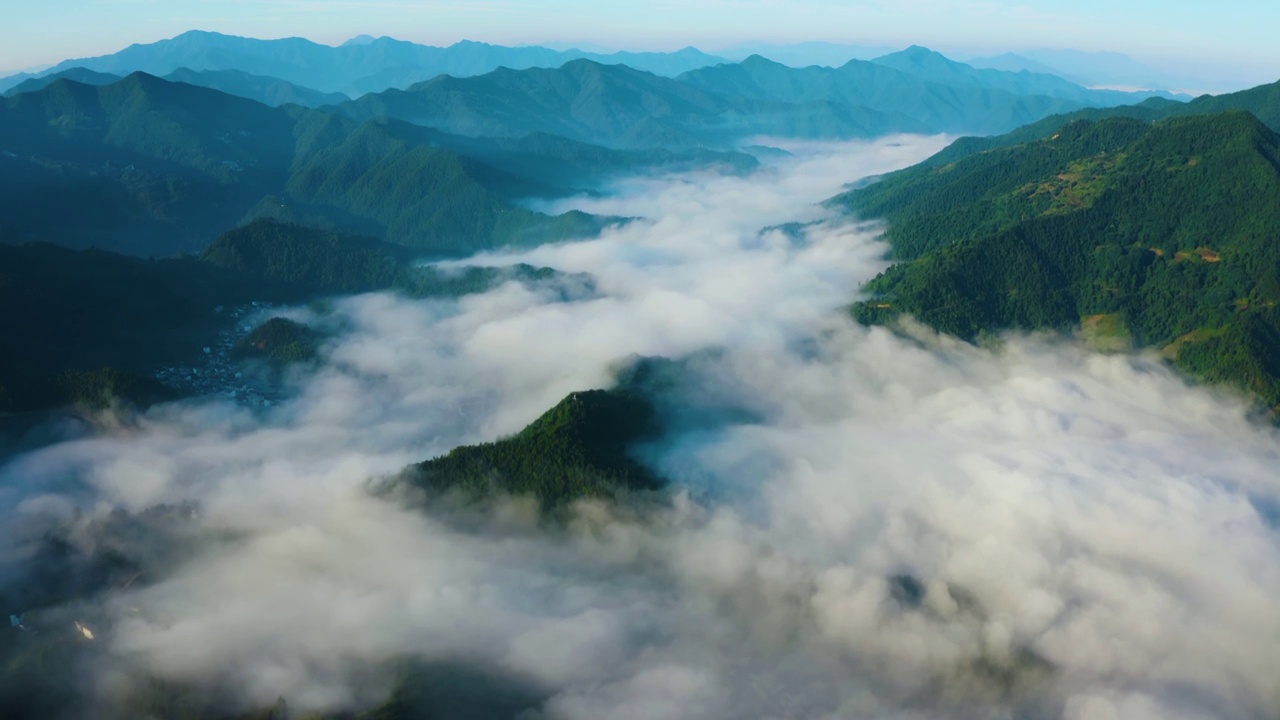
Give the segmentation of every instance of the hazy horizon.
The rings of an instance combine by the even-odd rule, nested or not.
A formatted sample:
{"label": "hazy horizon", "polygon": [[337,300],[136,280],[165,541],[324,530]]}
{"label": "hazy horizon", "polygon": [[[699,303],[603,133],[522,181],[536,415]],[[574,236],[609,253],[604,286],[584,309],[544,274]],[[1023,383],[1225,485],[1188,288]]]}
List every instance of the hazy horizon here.
{"label": "hazy horizon", "polygon": [[[724,0],[687,7],[664,3],[655,13],[649,5],[628,1],[601,8],[574,0],[539,3],[512,0],[466,4],[377,0],[327,0],[305,3],[283,0],[253,4],[223,0],[166,3],[158,14],[155,3],[129,0],[63,0],[53,3],[12,8],[0,34],[0,73],[9,74],[48,67],[64,60],[110,54],[133,44],[153,43],[195,29],[261,39],[299,37],[334,46],[358,35],[385,36],[428,45],[447,46],[465,39],[499,45],[589,46],[593,49],[667,52],[690,46],[714,54],[749,45],[787,45],[810,42],[903,48],[922,44],[957,59],[1049,49],[1123,53],[1163,73],[1247,85],[1280,78],[1280,49],[1272,43],[1267,29],[1280,23],[1280,8],[1258,8],[1233,0],[1215,5],[1212,13],[1189,3],[1128,3],[1122,8],[1091,0],[1076,4],[1064,15],[1048,2],[921,0],[909,3],[805,1],[785,4],[768,0]],[[74,13],[84,22],[66,23],[67,13]],[[731,23],[718,15],[733,14]]]}
{"label": "hazy horizon", "polygon": [[576,0],[53,0],[39,7],[11,1],[0,25],[0,65],[56,68],[0,81],[0,619],[0,720],[1190,720],[1280,720],[1280,115],[1280,10],[1184,3],[1017,0],[713,0],[592,5]]}
{"label": "hazy horizon", "polygon": [[[558,41],[506,43],[466,37],[450,41],[434,42],[413,39],[388,33],[360,33],[336,40],[323,40],[295,35],[263,37],[199,28],[192,28],[173,35],[145,41],[132,42],[110,50],[90,54],[70,55],[48,62],[0,70],[0,78],[23,74],[40,74],[66,61],[86,59],[114,54],[134,45],[150,45],[193,32],[205,32],[265,41],[299,38],[321,45],[336,47],[363,37],[378,39],[388,37],[394,40],[438,47],[446,47],[467,42],[510,47],[543,47],[554,50],[603,54],[624,53],[667,53],[691,48],[735,63],[752,54],[768,53],[773,48],[795,49],[800,56],[814,55],[814,59],[797,64],[784,57],[770,58],[792,66],[811,64],[836,66],[853,59],[867,60],[916,46],[923,46],[960,62],[1009,54],[1027,56],[1042,53],[1078,53],[1100,57],[1111,55],[1140,62],[1151,70],[1152,78],[1161,77],[1170,78],[1169,90],[1193,95],[1228,92],[1271,82],[1280,76],[1280,69],[1270,76],[1262,70],[1242,71],[1234,75],[1227,67],[1201,64],[1190,70],[1118,50],[1083,50],[1065,47],[1027,47],[1021,48],[942,46],[913,42],[894,44],[886,42],[840,42],[816,40],[788,42],[775,42],[763,39],[745,40],[721,46],[689,44],[675,46],[607,45],[591,42]],[[1111,84],[1096,84],[1099,89],[1142,89],[1139,85]],[[1070,76],[1068,71],[1050,67],[1057,75]],[[828,62],[822,58],[835,56],[843,59]],[[839,49],[848,49],[847,58],[840,53]],[[817,51],[816,46],[825,46],[826,52]],[[815,48],[813,53],[804,53],[805,48]]]}

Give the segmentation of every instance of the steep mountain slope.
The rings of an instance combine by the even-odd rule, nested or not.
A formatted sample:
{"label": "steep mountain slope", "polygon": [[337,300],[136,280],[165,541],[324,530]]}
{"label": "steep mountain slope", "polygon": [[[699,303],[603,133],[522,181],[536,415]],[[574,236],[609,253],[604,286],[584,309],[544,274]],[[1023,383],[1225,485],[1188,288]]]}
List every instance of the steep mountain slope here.
{"label": "steep mountain slope", "polygon": [[591,234],[602,228],[599,222],[583,213],[571,212],[554,219],[516,205],[493,191],[498,188],[515,189],[521,181],[503,172],[444,149],[415,144],[383,123],[366,122],[334,144],[299,159],[286,186],[288,194],[313,206],[336,207],[377,223],[388,240],[435,254],[465,254],[481,248],[508,245],[526,245]]}
{"label": "steep mountain slope", "polygon": [[678,81],[620,66],[608,66],[580,59],[558,69],[500,70],[474,78],[442,77],[399,91],[368,95],[342,106],[343,111],[357,119],[386,116],[463,135],[513,137],[539,132],[560,135],[584,142],[628,148],[726,146],[743,137],[760,134],[793,137],[867,137],[897,130],[916,131],[926,128],[908,118],[822,100],[797,103],[714,94]]}
{"label": "steep mountain slope", "polygon": [[466,41],[445,48],[420,45],[385,37],[333,47],[298,38],[263,40],[199,31],[192,31],[154,43],[133,45],[112,55],[68,60],[41,74],[53,74],[76,66],[121,76],[140,71],[161,77],[184,67],[197,72],[230,70],[276,78],[327,93],[341,92],[353,97],[390,88],[400,88],[443,74],[470,76],[483,74],[499,68],[557,67],[573,59],[587,58],[603,63],[628,65],[661,74],[673,75],[695,68],[724,61],[691,48],[674,53],[622,53],[606,55],[575,51],[557,51],[535,46],[513,48]]}
{"label": "steep mountain slope", "polygon": [[[400,123],[373,121],[361,124],[333,114],[294,107],[275,109],[243,98],[137,73],[111,85],[96,87],[60,80],[37,92],[21,94],[0,102],[0,242],[47,240],[75,247],[96,246],[135,254],[163,256],[201,250],[214,236],[244,219],[265,215],[370,234],[433,254],[459,254],[506,244],[569,238],[596,231],[600,223],[575,212],[555,219],[514,204],[514,197],[562,195],[576,167],[600,159],[605,171],[699,160],[698,156],[624,155],[572,143],[533,142],[489,146],[474,139],[456,139]],[[511,175],[488,163],[540,155],[542,162],[523,166],[524,176]],[[459,156],[459,150],[483,154],[484,160]]]}
{"label": "steep mountain slope", "polygon": [[1237,110],[1243,110],[1251,113],[1273,130],[1280,131],[1280,81],[1222,95],[1205,95],[1185,103],[1159,98],[1152,98],[1136,105],[1126,105],[1107,108],[1088,108],[1061,115],[1052,115],[1003,135],[991,137],[963,137],[927,162],[933,165],[941,165],[992,149],[1017,145],[1051,136],[1061,127],[1074,120],[1096,120],[1119,117],[1131,118],[1153,121],[1167,118]]}
{"label": "steep mountain slope", "polygon": [[137,73],[117,83],[97,88],[61,79],[40,91],[18,95],[0,103],[0,242],[47,240],[78,247],[96,246],[141,254],[170,255],[203,247],[218,232],[234,224],[254,202],[285,182],[294,146],[291,117],[251,101]]}
{"label": "steep mountain slope", "polygon": [[0,124],[6,149],[39,152],[64,161],[89,153],[93,158],[115,158],[130,153],[212,175],[228,177],[234,172],[230,165],[273,167],[288,163],[292,120],[288,115],[255,102],[180,83],[171,83],[139,72],[117,82],[95,87],[62,79],[41,90],[8,98],[0,108]]}
{"label": "steep mountain slope", "polygon": [[998,328],[1069,328],[1079,325],[1112,345],[1135,344],[1163,349],[1172,360],[1202,378],[1236,384],[1255,392],[1269,409],[1280,405],[1280,206],[1280,137],[1248,112],[1236,112],[1180,117],[1154,122],[1125,118],[1070,122],[1048,138],[976,154],[945,165],[917,166],[839,199],[861,215],[883,217],[890,223],[886,236],[900,262],[867,285],[872,298],[856,305],[855,316],[866,322],[887,322],[906,312],[934,327],[969,339]]}

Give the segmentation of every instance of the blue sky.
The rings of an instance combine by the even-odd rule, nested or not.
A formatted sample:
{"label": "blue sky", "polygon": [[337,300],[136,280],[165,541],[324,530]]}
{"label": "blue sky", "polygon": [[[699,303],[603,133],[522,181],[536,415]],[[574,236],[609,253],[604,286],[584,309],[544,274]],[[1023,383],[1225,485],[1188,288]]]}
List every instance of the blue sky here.
{"label": "blue sky", "polygon": [[1185,71],[1208,66],[1218,72],[1280,79],[1280,45],[1274,38],[1280,23],[1280,2],[1267,0],[951,0],[158,0],[4,0],[0,16],[0,70],[54,63],[62,59],[110,53],[136,42],[152,42],[195,28],[256,37],[300,36],[332,44],[358,34],[387,35],[428,44],[448,44],[464,38],[505,44],[585,41],[626,49],[672,49],[692,44],[711,51],[745,41],[792,42],[809,40],[901,46],[916,43],[960,55],[1044,47],[1119,51]]}

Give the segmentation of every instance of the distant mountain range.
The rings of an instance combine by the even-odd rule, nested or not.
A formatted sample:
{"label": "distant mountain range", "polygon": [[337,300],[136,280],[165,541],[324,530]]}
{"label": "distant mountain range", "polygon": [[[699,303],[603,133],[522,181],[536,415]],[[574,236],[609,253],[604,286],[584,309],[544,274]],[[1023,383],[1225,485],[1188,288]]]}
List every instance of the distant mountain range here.
{"label": "distant mountain range", "polygon": [[1146,97],[1156,96],[1167,97],[1167,93],[1151,92],[1121,92],[1089,89],[1050,73],[1022,70],[1015,72],[980,68],[951,60],[941,54],[919,46],[912,46],[904,51],[877,58],[871,62],[944,85],[971,86],[1003,91],[1023,96],[1038,95],[1075,101],[1085,105],[1102,106],[1127,104]]}
{"label": "distant mountain range", "polygon": [[[403,89],[438,76],[473,77],[500,69],[559,68],[569,61],[584,59],[607,65],[623,65],[668,78],[730,61],[689,47],[675,52],[591,52],[535,46],[507,47],[464,41],[448,47],[433,47],[382,37],[359,36],[336,48],[299,38],[262,40],[194,30],[170,39],[143,45],[134,45],[111,55],[68,60],[35,74],[23,73],[0,79],[0,92],[27,91],[40,87],[29,82],[59,75],[87,83],[93,77],[84,71],[120,77],[139,71],[166,78],[179,71],[196,74],[177,78],[243,95],[245,84],[276,84],[277,88],[257,88],[251,96],[273,105],[294,102],[310,106],[324,103],[315,96],[345,95],[351,98],[392,89]],[[1015,55],[976,59],[973,65],[1005,71],[1063,75],[1072,83],[1094,85],[1144,84],[1116,79],[1151,75],[1140,65],[1123,55],[1044,50],[1034,57]],[[745,46],[727,52],[734,62],[758,55],[792,67],[841,67],[853,60],[884,62],[899,69],[916,54],[913,47],[903,55],[881,46],[850,46],[827,43]]]}
{"label": "distant mountain range", "polygon": [[1083,51],[1064,49],[1033,49],[1016,52],[966,59],[965,62],[976,67],[1019,72],[1024,71],[1057,75],[1074,83],[1089,87],[1106,87],[1120,89],[1146,89],[1198,94],[1227,92],[1236,90],[1249,81],[1236,76],[1214,77],[1215,73],[1222,76],[1223,70],[1204,69],[1199,74],[1194,71],[1162,69],[1144,64],[1125,54],[1114,52]]}
{"label": "distant mountain range", "polygon": [[731,146],[743,138],[758,134],[786,137],[869,137],[895,131],[928,132],[928,126],[900,114],[888,114],[860,106],[851,107],[826,100],[791,102],[704,90],[688,82],[662,77],[623,66],[609,66],[579,59],[556,69],[502,70],[472,78],[442,77],[399,91],[370,94],[339,108],[351,118],[391,117],[461,135],[515,137],[537,132],[560,135],[584,142],[627,148]]}
{"label": "distant mountain range", "polygon": [[1158,72],[1121,53],[1107,52],[1087,52],[1067,50],[1047,50],[1032,50],[968,59],[967,63],[976,67],[1017,72],[1024,71],[1056,75],[1075,83],[1091,87],[1100,86],[1132,86],[1146,88],[1168,88],[1176,86]]}
{"label": "distant mountain range", "polygon": [[39,90],[60,79],[65,79],[84,84],[98,86],[111,84],[122,79],[121,75],[99,72],[82,67],[73,67],[58,72],[38,76],[24,74],[22,80],[3,92],[6,97]]}
{"label": "distant mountain range", "polygon": [[[340,93],[325,93],[296,85],[280,79],[250,74],[238,70],[196,71],[186,68],[181,68],[165,76],[166,80],[215,89],[228,94],[251,99],[272,106],[295,104],[313,108],[345,102],[352,98]],[[75,67],[63,71],[26,79],[3,94],[9,97],[41,89],[60,79],[64,79],[95,86],[108,85],[122,80],[124,76],[108,73],[101,73],[81,67]]]}
{"label": "distant mountain range", "polygon": [[1138,101],[1153,95],[1088,90],[1053,76],[975,69],[923,48],[916,47],[871,61],[854,61],[839,68],[791,68],[755,55],[738,64],[725,63],[667,78],[621,66],[577,60],[558,68],[506,69],[471,78],[441,77],[400,90],[368,94],[339,108],[354,119],[390,117],[463,135],[517,137],[533,132],[553,133],[584,142],[620,147],[668,147],[729,146],[755,135],[827,139],[872,137],[890,133],[1003,132],[1045,116],[1088,106],[1106,106]]}
{"label": "distant mountain range", "polygon": [[789,44],[756,43],[742,44],[720,50],[716,54],[734,61],[740,61],[756,54],[787,66],[801,68],[815,65],[829,67],[839,67],[853,60],[869,60],[895,52],[899,47],[879,45],[861,45],[824,42],[804,42]]}
{"label": "distant mountain range", "polygon": [[[624,53],[602,54],[568,50],[563,52],[535,46],[513,48],[466,41],[444,48],[423,45],[382,37],[331,47],[300,38],[262,40],[202,31],[191,31],[173,38],[149,44],[136,44],[108,56],[66,60],[35,76],[44,77],[76,67],[121,76],[140,71],[162,77],[181,69],[200,72],[233,71],[274,78],[325,93],[342,93],[352,97],[393,88],[401,88],[444,74],[462,77],[484,74],[500,68],[556,67],[575,59],[588,59],[605,64],[622,64],[663,75],[675,75],[694,68],[725,62],[690,47],[674,53]],[[0,81],[0,93],[34,76],[18,75]]]}
{"label": "distant mountain range", "polygon": [[[956,54],[943,49],[949,55],[977,68],[1056,75],[1071,82],[1088,87],[1128,88],[1180,92],[1221,92],[1239,89],[1243,83],[1220,69],[1216,72],[1225,77],[1214,79],[1214,71],[1205,70],[1202,77],[1188,77],[1188,73],[1148,66],[1123,53],[1115,52],[1043,48],[976,56],[965,53]],[[759,55],[792,67],[801,68],[815,65],[838,68],[851,60],[872,60],[897,51],[897,47],[819,42],[805,42],[790,44],[745,44],[719,50],[714,53],[738,62],[752,55]]]}

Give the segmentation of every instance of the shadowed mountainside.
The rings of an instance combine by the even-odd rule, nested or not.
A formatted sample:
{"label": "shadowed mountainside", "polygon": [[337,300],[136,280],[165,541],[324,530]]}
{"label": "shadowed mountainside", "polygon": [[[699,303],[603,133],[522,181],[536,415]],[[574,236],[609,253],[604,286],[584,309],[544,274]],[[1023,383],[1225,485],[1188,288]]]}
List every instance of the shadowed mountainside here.
{"label": "shadowed mountainside", "polygon": [[217,333],[235,323],[229,308],[253,302],[298,303],[325,296],[390,289],[412,297],[454,297],[484,291],[504,282],[546,283],[562,279],[568,292],[590,292],[590,279],[559,275],[550,269],[521,265],[509,268],[477,267],[446,271],[416,264],[407,249],[367,238],[260,220],[222,235],[202,256],[149,260],[96,250],[74,250],[46,244],[0,246],[0,368],[0,411],[32,411],[69,404],[103,406],[113,397],[145,403],[174,396],[150,379],[157,367],[196,362]]}

